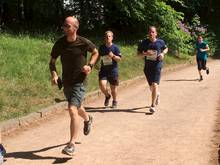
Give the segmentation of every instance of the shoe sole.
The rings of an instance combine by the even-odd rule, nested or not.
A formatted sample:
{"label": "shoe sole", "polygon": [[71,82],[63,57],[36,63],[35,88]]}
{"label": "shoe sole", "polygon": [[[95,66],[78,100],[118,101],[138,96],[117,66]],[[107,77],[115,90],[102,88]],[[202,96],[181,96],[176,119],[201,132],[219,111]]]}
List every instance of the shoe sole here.
{"label": "shoe sole", "polygon": [[64,150],[62,150],[62,154],[69,155],[70,156],[74,156],[75,154],[75,152],[71,153],[67,152]]}
{"label": "shoe sole", "polygon": [[150,109],[148,110],[152,113],[156,112],[154,111],[156,110]]}
{"label": "shoe sole", "polygon": [[152,113],[156,112],[153,110],[152,110],[148,110]]}

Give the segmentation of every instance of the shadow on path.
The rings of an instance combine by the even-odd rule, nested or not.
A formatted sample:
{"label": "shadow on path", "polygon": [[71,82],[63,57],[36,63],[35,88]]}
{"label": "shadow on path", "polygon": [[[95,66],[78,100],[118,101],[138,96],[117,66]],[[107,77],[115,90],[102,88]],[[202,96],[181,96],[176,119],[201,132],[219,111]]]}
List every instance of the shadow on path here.
{"label": "shadow on path", "polygon": [[54,146],[47,147],[39,150],[32,151],[16,152],[7,153],[5,156],[5,158],[9,158],[22,159],[37,160],[54,159],[54,162],[51,164],[60,164],[65,163],[69,160],[73,158],[71,157],[60,157],[46,156],[42,156],[35,154],[41,152],[42,152],[58,147],[66,145],[67,143],[63,144],[62,144]]}
{"label": "shadow on path", "polygon": [[169,80],[163,80],[166,81],[199,81],[199,79],[171,79]]}
{"label": "shadow on path", "polygon": [[[145,112],[146,108],[149,108],[149,106],[143,106],[145,107],[141,107],[126,109],[120,109],[114,108],[114,109],[110,107],[85,107],[86,111],[89,112],[98,112],[102,113],[107,112],[120,112],[135,113],[147,113]],[[136,111],[138,110],[145,110],[143,111]]]}
{"label": "shadow on path", "polygon": [[67,100],[65,99],[55,98],[54,100],[56,103],[65,102]]}

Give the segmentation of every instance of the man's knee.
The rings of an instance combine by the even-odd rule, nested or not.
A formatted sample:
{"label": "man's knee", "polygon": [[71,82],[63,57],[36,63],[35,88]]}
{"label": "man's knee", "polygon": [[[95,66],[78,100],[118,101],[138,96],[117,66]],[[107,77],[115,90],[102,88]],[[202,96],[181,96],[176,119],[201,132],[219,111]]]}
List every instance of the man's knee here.
{"label": "man's knee", "polygon": [[85,111],[85,109],[82,104],[78,109],[78,111]]}
{"label": "man's knee", "polygon": [[78,116],[78,112],[77,107],[70,107],[69,109],[68,107],[69,114],[71,118],[74,118]]}
{"label": "man's knee", "polygon": [[114,93],[116,92],[117,86],[113,85],[110,85],[111,92]]}
{"label": "man's knee", "polygon": [[155,81],[154,83],[152,83],[151,87],[154,89],[156,89],[158,85]]}

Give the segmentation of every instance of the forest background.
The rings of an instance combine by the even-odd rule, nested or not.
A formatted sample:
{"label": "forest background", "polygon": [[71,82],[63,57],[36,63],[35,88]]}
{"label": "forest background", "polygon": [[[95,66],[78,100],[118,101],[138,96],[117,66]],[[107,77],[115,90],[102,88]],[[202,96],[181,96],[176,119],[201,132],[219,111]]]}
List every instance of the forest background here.
{"label": "forest background", "polygon": [[[53,44],[62,34],[62,24],[65,17],[71,15],[76,16],[80,22],[79,34],[88,38],[98,46],[103,42],[103,35],[105,30],[112,30],[115,36],[114,41],[120,48],[123,55],[123,60],[119,63],[120,71],[120,78],[122,81],[142,75],[143,61],[136,57],[137,44],[146,37],[148,27],[154,24],[158,29],[159,37],[165,40],[169,48],[169,52],[165,60],[165,66],[180,63],[188,63],[193,61],[194,49],[195,41],[198,34],[202,34],[205,40],[209,45],[211,49],[209,55],[218,59],[219,49],[219,37],[220,31],[218,18],[220,15],[220,2],[217,0],[118,0],[0,0],[0,103],[0,121],[18,117],[28,114],[39,109],[56,103],[57,100],[63,100],[63,93],[51,87],[50,80],[50,75],[48,65],[50,52]],[[93,91],[98,89],[98,81],[97,76],[98,70],[94,70],[88,81],[87,91]]]}

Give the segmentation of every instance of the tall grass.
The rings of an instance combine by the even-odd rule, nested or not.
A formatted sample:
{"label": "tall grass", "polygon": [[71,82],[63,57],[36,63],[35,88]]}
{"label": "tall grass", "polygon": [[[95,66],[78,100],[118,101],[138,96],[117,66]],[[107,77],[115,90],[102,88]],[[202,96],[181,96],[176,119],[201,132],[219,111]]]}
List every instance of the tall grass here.
{"label": "tall grass", "polygon": [[0,120],[3,120],[20,116],[31,112],[41,107],[48,106],[54,102],[50,97],[60,97],[60,92],[54,92],[50,84],[50,75],[48,70],[48,66],[49,56],[52,44],[45,39],[32,38],[27,35],[14,36],[12,35],[5,34],[0,36],[0,99]]}
{"label": "tall grass", "polygon": [[[31,37],[28,35],[18,35],[0,34],[0,105],[0,121],[25,115],[39,109],[56,103],[55,98],[63,99],[64,97],[62,91],[59,91],[57,87],[52,87],[50,81],[50,76],[48,64],[50,57],[50,52],[53,45],[51,41],[50,37],[41,36],[39,37]],[[137,47],[136,44],[130,44],[128,45],[124,42],[116,42],[122,53],[122,60],[119,64],[120,76],[120,80],[126,80],[143,74],[143,61],[136,56],[136,51]],[[98,89],[98,70],[94,69],[88,79],[87,92],[93,91]],[[175,63],[180,60],[173,57],[167,57],[169,63]],[[102,44],[102,39],[97,38],[91,40],[98,45]],[[60,62],[58,62],[58,70],[60,74]],[[186,62],[189,59],[185,59]]]}

